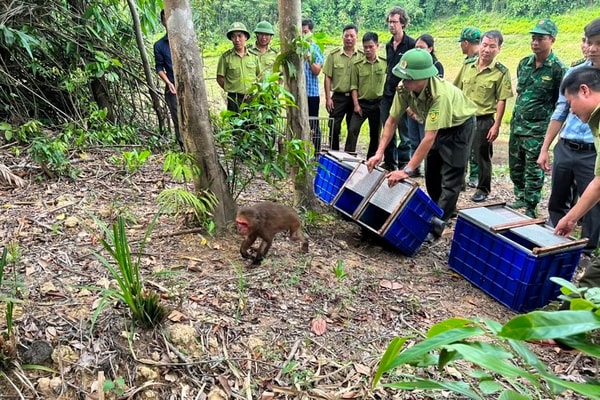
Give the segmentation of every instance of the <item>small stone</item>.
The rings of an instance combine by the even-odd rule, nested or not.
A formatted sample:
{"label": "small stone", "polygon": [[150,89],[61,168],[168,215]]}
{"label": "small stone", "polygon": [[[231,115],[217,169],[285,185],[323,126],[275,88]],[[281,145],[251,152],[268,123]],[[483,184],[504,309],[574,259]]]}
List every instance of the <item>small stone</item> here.
{"label": "small stone", "polygon": [[50,343],[46,341],[40,340],[31,343],[27,349],[21,354],[21,358],[24,364],[31,364],[40,365],[51,359],[53,349]]}

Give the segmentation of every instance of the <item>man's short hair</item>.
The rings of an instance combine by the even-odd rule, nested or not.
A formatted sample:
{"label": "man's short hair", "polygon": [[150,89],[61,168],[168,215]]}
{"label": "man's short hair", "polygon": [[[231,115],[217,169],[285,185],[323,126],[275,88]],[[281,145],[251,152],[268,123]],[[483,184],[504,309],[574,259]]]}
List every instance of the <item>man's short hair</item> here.
{"label": "man's short hair", "polygon": [[560,87],[560,93],[564,95],[565,93],[574,94],[578,92],[581,85],[584,84],[588,86],[593,92],[600,92],[600,69],[589,66],[586,66],[575,69],[564,78]]}
{"label": "man's short hair", "polygon": [[373,32],[368,32],[363,35],[362,40],[363,43],[370,41],[372,41],[377,44],[378,43],[378,37],[377,33]]}
{"label": "man's short hair", "polygon": [[486,37],[490,39],[493,39],[497,40],[498,44],[500,47],[503,43],[503,37],[502,33],[498,30],[491,30],[484,33],[481,38],[482,40],[485,36]]}
{"label": "man's short hair", "polygon": [[391,15],[398,15],[400,20],[400,22],[403,28],[407,27],[410,21],[409,17],[406,11],[406,10],[401,7],[397,6],[393,6],[390,10],[388,14],[388,20]]}
{"label": "man's short hair", "polygon": [[584,28],[584,33],[586,37],[587,38],[598,35],[600,35],[600,18],[596,18],[591,22]]}
{"label": "man's short hair", "polygon": [[301,24],[303,24],[300,26],[306,26],[308,27],[310,31],[312,31],[314,27],[314,24],[312,20],[310,19],[303,19]]}
{"label": "man's short hair", "polygon": [[345,31],[354,29],[356,33],[358,33],[358,29],[356,25],[354,24],[348,24],[344,26],[343,31],[343,32],[347,32]]}

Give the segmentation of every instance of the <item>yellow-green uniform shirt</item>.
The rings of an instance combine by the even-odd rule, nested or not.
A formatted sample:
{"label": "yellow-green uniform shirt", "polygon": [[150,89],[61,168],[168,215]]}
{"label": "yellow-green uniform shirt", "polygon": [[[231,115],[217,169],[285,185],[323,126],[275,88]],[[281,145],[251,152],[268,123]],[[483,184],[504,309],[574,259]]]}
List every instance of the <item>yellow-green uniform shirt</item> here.
{"label": "yellow-green uniform shirt", "polygon": [[472,101],[468,99],[462,91],[451,83],[436,76],[428,79],[426,87],[418,94],[408,91],[400,84],[394,98],[390,113],[391,116],[397,119],[410,107],[424,123],[424,127],[425,131],[436,131],[441,129],[459,126],[475,114],[477,107]]}
{"label": "yellow-green uniform shirt", "polygon": [[[592,113],[588,122],[593,135],[596,149],[600,149],[600,105],[598,105]],[[598,152],[596,157],[594,175],[596,176],[600,176],[600,152]]]}
{"label": "yellow-green uniform shirt", "polygon": [[469,63],[464,63],[456,78],[454,84],[464,92],[468,98],[474,102],[477,106],[476,116],[481,116],[495,113],[497,101],[505,100],[513,96],[510,73],[508,69],[502,64],[494,60],[480,72],[477,58]]}
{"label": "yellow-green uniform shirt", "polygon": [[258,59],[260,72],[260,76],[264,76],[266,71],[273,72],[272,68],[276,60],[278,53],[278,51],[270,46],[264,53],[261,53],[255,44],[250,47],[250,51],[255,54]]}
{"label": "yellow-green uniform shirt", "polygon": [[324,75],[331,77],[331,91],[335,93],[336,92],[346,93],[350,92],[350,77],[353,64],[361,58],[362,58],[364,53],[357,49],[350,57],[346,55],[341,47],[334,50],[327,56],[323,68]]}
{"label": "yellow-green uniform shirt", "polygon": [[381,57],[377,57],[373,63],[369,62],[366,57],[354,62],[351,73],[350,82],[350,90],[357,90],[359,100],[374,100],[383,96],[384,85],[386,77],[387,65],[385,58]]}
{"label": "yellow-green uniform shirt", "polygon": [[243,57],[237,54],[233,48],[223,53],[219,59],[217,69],[217,76],[222,76],[225,78],[224,83],[224,90],[228,93],[234,93],[247,94],[253,82],[260,73],[258,58],[251,52],[247,48]]}

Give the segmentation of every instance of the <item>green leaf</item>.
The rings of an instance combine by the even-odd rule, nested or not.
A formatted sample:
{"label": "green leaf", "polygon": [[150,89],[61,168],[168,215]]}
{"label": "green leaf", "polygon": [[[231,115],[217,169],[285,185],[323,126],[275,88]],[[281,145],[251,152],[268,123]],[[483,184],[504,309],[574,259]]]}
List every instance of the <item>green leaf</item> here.
{"label": "green leaf", "polygon": [[480,381],[479,388],[484,394],[489,395],[493,394],[502,390],[503,386],[495,381],[489,380]]}
{"label": "green leaf", "polygon": [[498,400],[530,400],[530,397],[528,396],[523,395],[515,391],[511,390],[506,390],[499,396]]}
{"label": "green leaf", "polygon": [[382,385],[385,387],[407,390],[423,390],[427,391],[432,390],[449,390],[463,395],[469,398],[478,400],[482,399],[479,395],[471,390],[466,382],[462,382],[434,381],[426,379],[417,378],[413,381],[407,382],[398,382]]}
{"label": "green leaf", "polygon": [[535,340],[551,338],[560,338],[586,332],[600,328],[600,317],[589,311],[555,311],[551,312],[541,311],[535,311],[530,313],[518,316],[512,319],[504,325],[499,335],[503,337],[521,340]]}
{"label": "green leaf", "polygon": [[463,356],[465,360],[469,361],[479,366],[492,371],[505,377],[511,378],[524,377],[531,381],[536,381],[535,376],[523,369],[516,366],[511,363],[499,358],[494,354],[490,354],[473,345],[456,343],[447,346],[449,348],[459,352]]}
{"label": "green leaf", "polygon": [[429,329],[427,333],[427,337],[430,338],[439,334],[453,329],[468,326],[472,326],[474,322],[468,319],[458,318],[449,318],[434,325]]}
{"label": "green leaf", "polygon": [[375,388],[381,377],[383,373],[388,371],[391,369],[389,366],[400,350],[403,345],[410,338],[406,337],[395,337],[392,341],[388,346],[386,350],[379,363],[379,365],[373,381],[372,387]]}
{"label": "green leaf", "polygon": [[588,384],[572,382],[561,379],[553,376],[548,376],[550,377],[546,377],[547,380],[583,395],[584,395],[592,399],[596,399],[600,398],[600,384]]}
{"label": "green leaf", "polygon": [[561,292],[566,295],[569,295],[573,293],[577,293],[580,291],[579,290],[576,285],[571,282],[559,277],[551,277],[550,280],[551,281],[561,286]]}

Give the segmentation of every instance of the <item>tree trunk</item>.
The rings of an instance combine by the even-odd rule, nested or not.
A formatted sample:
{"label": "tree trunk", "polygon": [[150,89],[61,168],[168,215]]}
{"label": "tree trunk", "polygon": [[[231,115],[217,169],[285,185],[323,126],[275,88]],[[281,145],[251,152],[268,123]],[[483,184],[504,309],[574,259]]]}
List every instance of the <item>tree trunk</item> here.
{"label": "tree trunk", "polygon": [[150,90],[150,94],[152,101],[152,105],[158,118],[160,132],[164,132],[164,124],[165,116],[160,105],[160,100],[156,86],[154,84],[153,73],[147,56],[138,12],[134,0],[127,0],[133,22],[136,41],[141,58],[147,85]]}
{"label": "tree trunk", "polygon": [[235,218],[236,208],[233,198],[229,192],[226,183],[226,175],[219,162],[216,149],[213,140],[213,132],[209,117],[209,109],[206,89],[203,73],[203,64],[201,59],[194,28],[189,0],[165,0],[164,5],[174,70],[175,82],[177,93],[180,130],[186,151],[194,155],[201,170],[200,177],[195,183],[197,190],[209,189],[219,199],[219,203],[213,211],[213,216],[217,230],[221,231]]}
{"label": "tree trunk", "polygon": [[[293,76],[287,63],[282,64],[287,88],[296,100],[297,107],[290,107],[286,110],[287,116],[288,129],[294,137],[311,143],[310,131],[308,119],[308,104],[306,90],[306,82],[304,74],[303,60],[292,46],[293,40],[301,31],[301,0],[278,0],[279,22],[281,49],[282,54],[288,54],[287,58],[297,73]],[[313,177],[310,170],[305,174],[293,173],[295,203],[312,209],[317,205],[313,186]]]}

